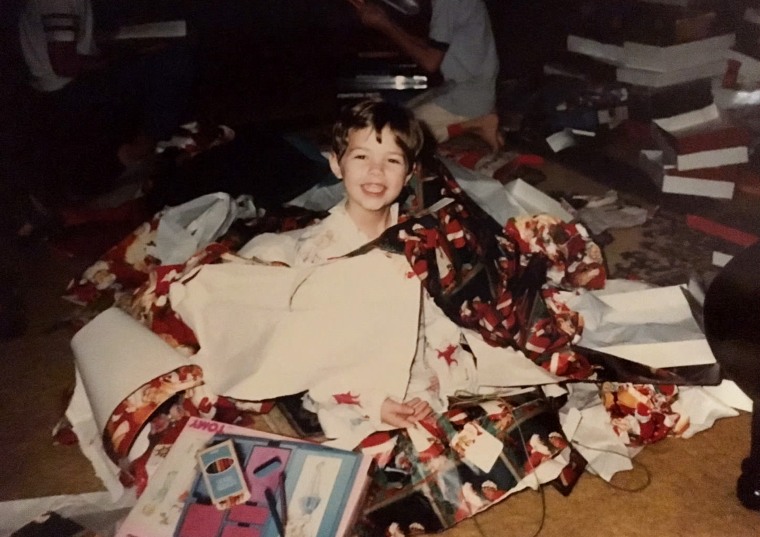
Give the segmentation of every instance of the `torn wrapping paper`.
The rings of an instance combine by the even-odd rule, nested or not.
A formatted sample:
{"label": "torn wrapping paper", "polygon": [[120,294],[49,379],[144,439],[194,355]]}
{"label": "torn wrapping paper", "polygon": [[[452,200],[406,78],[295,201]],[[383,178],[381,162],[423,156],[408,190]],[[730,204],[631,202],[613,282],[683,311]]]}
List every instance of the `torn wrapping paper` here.
{"label": "torn wrapping paper", "polygon": [[[97,317],[74,336],[71,343],[72,349],[77,357],[77,370],[82,379],[89,399],[93,404],[94,417],[99,430],[105,430],[112,412],[120,402],[128,398],[133,392],[135,387],[188,365],[187,358],[173,348],[152,331],[146,330],[144,326],[120,309],[110,308]],[[109,377],[102,375],[102,365],[104,357],[108,358]],[[159,407],[172,393],[164,393],[163,397],[153,401]],[[108,333],[108,337],[101,336]]]}
{"label": "torn wrapping paper", "polygon": [[[574,384],[569,387],[572,395],[562,414],[579,422],[573,436],[579,450],[589,461],[589,469],[606,478],[630,467],[623,455],[632,455],[631,446],[642,445],[670,435],[687,438],[711,426],[716,419],[737,415],[730,402],[740,405],[747,397],[736,397],[736,392],[724,382],[719,386],[673,386],[669,384],[718,384],[720,380],[719,369],[684,293],[684,286],[656,288],[627,284],[623,288],[633,288],[619,293],[600,291],[582,292],[567,300],[566,304],[584,315],[585,327],[579,345],[587,348],[600,350],[604,358],[620,357],[643,366],[637,379],[635,367],[628,367],[629,383],[612,382],[599,385]],[[625,373],[616,370],[609,380],[625,380]],[[592,364],[596,363],[594,353],[588,353]],[[618,368],[625,364],[618,359],[613,365]],[[609,287],[620,287],[612,280]],[[617,453],[604,455],[605,449]],[[599,394],[604,396],[600,405]]]}
{"label": "torn wrapping paper", "polygon": [[[573,195],[570,200],[562,200],[562,205],[577,219],[583,222],[593,233],[598,235],[609,229],[616,229],[632,227],[644,224],[650,216],[649,211],[641,207],[623,204],[619,199],[617,191],[609,190],[603,196],[581,195]],[[575,205],[580,205],[580,208],[575,208]]]}
{"label": "torn wrapping paper", "polygon": [[711,395],[710,387],[680,387],[678,400],[674,402],[672,408],[676,412],[689,417],[689,426],[679,435],[684,439],[689,438],[702,431],[709,429],[719,419],[736,416],[739,414],[736,410],[715,396]]}
{"label": "torn wrapping paper", "polygon": [[[535,389],[511,396],[464,396],[460,399],[454,398],[447,413],[435,419],[422,420],[416,427],[395,433],[391,443],[387,434],[383,436],[379,433],[365,441],[365,452],[372,451],[379,462],[368,495],[364,517],[356,531],[362,537],[372,537],[391,534],[401,536],[433,533],[446,529],[527,487],[535,488],[556,478],[568,462],[568,443],[564,436],[557,416],[546,399]],[[392,452],[378,451],[377,446],[394,445]]]}
{"label": "torn wrapping paper", "polygon": [[450,161],[481,174],[492,178],[503,184],[519,178],[525,180],[534,186],[547,178],[539,168],[545,164],[545,159],[538,155],[513,151],[501,151],[497,153],[492,153],[480,150],[462,150],[458,148],[447,148],[438,146],[439,155],[448,162]]}
{"label": "torn wrapping paper", "polygon": [[609,415],[599,400],[597,385],[580,384],[572,386],[567,404],[560,410],[560,419],[564,427],[567,422],[572,423],[567,427],[574,432],[569,440],[587,461],[587,469],[591,472],[608,481],[618,472],[631,470],[633,466],[631,460],[633,454],[620,436],[615,433],[609,422]]}
{"label": "torn wrapping paper", "polygon": [[736,383],[725,378],[718,386],[707,386],[703,387],[704,391],[722,403],[732,408],[748,412],[753,412],[753,400],[739,388]]}
{"label": "torn wrapping paper", "polygon": [[444,163],[462,189],[488,214],[502,226],[511,218],[530,215],[545,214],[554,216],[566,222],[573,221],[573,216],[558,202],[521,179],[517,179],[504,185],[486,175],[444,159]]}
{"label": "torn wrapping paper", "polygon": [[[175,284],[171,291],[172,301],[202,343],[201,351],[189,359],[120,309],[108,309],[78,333],[72,343],[81,377],[93,410],[98,430],[103,431],[106,450],[114,460],[122,459],[144,422],[156,409],[174,395],[203,383],[209,392],[239,399],[258,401],[311,389],[312,396],[321,400],[346,392],[349,378],[354,386],[364,380],[391,397],[403,398],[416,345],[420,293],[418,280],[403,276],[408,267],[402,258],[390,272],[385,265],[392,261],[379,251],[304,270],[278,267],[237,264],[207,265],[198,273],[191,274],[186,285]],[[367,347],[381,326],[394,335]],[[343,437],[344,447],[352,447],[370,431],[359,432],[360,437]],[[103,375],[103,357],[108,357],[108,375]],[[358,301],[367,312],[356,316]],[[344,293],[329,292],[337,287],[344,288]],[[246,285],[253,280],[262,285]]]}
{"label": "torn wrapping paper", "polygon": [[612,294],[600,294],[592,291],[581,293],[566,300],[566,305],[583,316],[585,324],[584,332],[579,344],[584,347],[591,348],[654,367],[672,367],[715,363],[715,358],[710,351],[703,333],[694,318],[682,286],[671,286]]}
{"label": "torn wrapping paper", "polygon": [[672,434],[676,436],[682,435],[689,426],[689,418],[685,413],[674,410],[673,406],[679,394],[678,386],[668,384],[642,385],[608,382],[601,385],[600,392],[603,404],[610,416],[613,429],[623,440],[626,446],[640,446],[657,442]]}
{"label": "torn wrapping paper", "polygon": [[489,344],[477,333],[467,330],[464,334],[468,344],[477,358],[477,366],[480,385],[486,387],[530,386],[556,383],[564,379],[553,374],[529,360],[521,351],[508,347],[495,347]]}
{"label": "torn wrapping paper", "polygon": [[[644,415],[646,407],[659,399],[644,396],[647,387],[613,383],[602,385],[587,383],[568,384],[569,397],[567,402],[560,411],[560,419],[565,434],[570,442],[588,461],[588,470],[608,481],[618,472],[632,469],[631,459],[639,453],[644,443],[631,442],[642,434],[642,427],[653,426],[655,419],[654,414]],[[667,408],[671,419],[681,423],[678,437],[686,439],[711,427],[717,419],[736,416],[737,411],[711,395],[708,389],[698,386],[678,386]],[[611,415],[600,398],[600,392],[609,394],[613,390],[631,397],[634,402],[629,413]],[[648,405],[639,408],[639,415],[634,408],[649,401]],[[670,427],[662,429],[662,434],[671,434]],[[657,393],[649,390],[650,396]],[[661,415],[667,420],[667,415]]]}
{"label": "torn wrapping paper", "polygon": [[[526,189],[517,181],[510,191],[489,178],[490,184],[499,188],[499,200],[508,199],[513,192],[528,192],[523,198],[524,205],[515,204],[517,220],[510,221],[506,231],[499,225],[481,223],[482,214],[462,194],[458,187],[443,188],[440,180],[425,182],[441,196],[451,196],[456,202],[433,214],[407,213],[407,219],[378,242],[357,253],[356,259],[368,258],[370,254],[384,255],[388,252],[405,253],[408,262],[406,269],[412,276],[416,275],[454,318],[464,319],[471,323],[467,331],[478,332],[479,341],[468,337],[468,341],[476,346],[495,334],[502,341],[524,342],[523,334],[546,336],[544,340],[534,338],[538,349],[553,351],[576,335],[572,312],[551,305],[550,295],[539,295],[548,315],[562,314],[562,320],[569,322],[560,330],[553,332],[554,324],[543,325],[537,329],[523,325],[534,317],[519,314],[511,292],[522,285],[531,257],[539,257],[550,262],[551,283],[562,282],[569,287],[590,282],[597,284],[604,281],[604,272],[582,227],[563,224],[557,220],[546,217],[535,219],[520,217],[545,202],[554,201],[542,194],[534,196],[535,190]],[[166,303],[170,288],[180,289],[177,285],[191,284],[196,278],[201,293],[217,295],[212,279],[207,282],[198,274],[231,271],[250,267],[245,264],[231,269],[222,264],[208,265],[231,260],[234,249],[213,243],[205,252],[196,255],[197,259],[185,267],[159,267],[151,272],[148,282],[135,297],[135,303],[144,300],[139,315],[146,314],[141,320],[160,335],[159,342],[168,341],[175,348],[186,350],[184,357],[198,350],[193,331],[186,326],[187,334],[194,337],[181,341],[188,344],[178,346],[177,332],[165,328],[174,320],[160,305]],[[215,319],[213,314],[187,314],[192,325],[230,352],[228,366],[219,368],[220,376],[211,375],[207,384],[193,387],[190,391],[208,388],[208,397],[194,397],[195,411],[213,413],[214,397],[210,388],[216,381],[231,388],[242,379],[234,378],[229,373],[239,373],[239,363],[247,363],[243,341],[218,337],[222,327],[226,330],[225,318],[241,322],[246,316],[227,313]],[[167,386],[159,377],[157,386],[152,384],[155,379],[147,379],[142,386],[119,403],[107,422],[105,434],[118,440],[118,456],[123,456],[130,443],[138,441],[136,433],[150,418],[156,399],[151,394],[163,393]],[[316,303],[332,301],[308,286],[313,274],[304,274],[283,286],[281,297],[303,295]],[[566,355],[552,356],[547,367],[536,368],[537,362],[526,360],[528,368],[522,373],[541,383],[556,379],[552,364],[561,364]],[[586,418],[600,420],[602,430],[616,437],[609,422],[609,415],[600,404],[598,389],[594,394],[598,406]],[[199,378],[193,369],[185,369],[182,374],[167,380],[195,382]],[[608,476],[618,471],[619,463],[600,462],[601,472]],[[255,397],[259,397],[272,386],[258,384]],[[494,492],[489,484],[479,493],[481,497]],[[97,352],[101,368],[109,368],[102,360],[106,352]],[[543,447],[537,442],[531,448],[541,457]],[[592,425],[588,422],[575,428],[575,435]],[[219,365],[208,359],[204,365],[211,371]],[[245,301],[245,297],[234,293],[225,297]],[[384,316],[375,325],[383,327],[390,317]],[[504,379],[506,383],[518,383],[516,371],[512,378]],[[479,178],[475,177],[480,197],[484,195]],[[289,228],[281,222],[273,228],[279,231]],[[273,369],[268,378],[278,377],[281,370]],[[375,342],[379,337],[376,330],[367,340]],[[95,442],[102,432],[93,425]],[[279,289],[274,285],[267,285],[266,293]],[[410,359],[400,352],[396,357],[399,361]],[[278,337],[273,333],[261,340],[266,348],[269,336]],[[193,361],[187,361],[186,368],[198,367]],[[499,357],[494,355],[493,364],[497,371]],[[609,435],[598,433],[603,440],[610,442]],[[306,218],[293,227],[300,227],[310,220]],[[508,359],[521,357],[520,353],[512,353]],[[567,242],[555,242],[554,237],[560,237]],[[286,302],[274,300],[282,308]],[[336,323],[335,331],[340,331],[341,323]],[[628,448],[623,444],[622,453],[628,453]],[[198,265],[206,265],[199,271],[195,271]],[[587,370],[581,367],[577,372],[583,373]],[[104,332],[99,337],[109,339]],[[550,209],[551,202],[543,206]],[[131,420],[139,416],[144,420]],[[526,377],[518,382],[528,382]],[[148,400],[143,399],[148,390]],[[107,408],[101,415],[109,414]],[[617,437],[617,445],[623,442]],[[483,354],[490,353],[480,348]],[[297,380],[289,377],[288,382]]]}
{"label": "torn wrapping paper", "polygon": [[[601,285],[605,279],[599,251],[580,227],[547,217],[535,219],[520,217],[504,229],[471,203],[444,170],[442,177],[426,180],[420,189],[434,194],[433,198],[411,198],[415,201],[438,209],[416,212],[413,205],[403,220],[376,242],[329,266],[369,263],[371,267],[352,272],[365,273],[369,281],[339,275],[329,288],[343,288],[348,281],[358,288],[343,298],[312,284],[320,278],[319,274],[238,259],[233,252],[251,236],[268,230],[281,231],[303,227],[319,217],[313,213],[285,219],[269,213],[235,229],[217,241],[191,256],[184,265],[147,265],[138,271],[144,282],[125,306],[136,319],[157,335],[150,343],[169,348],[176,354],[167,353],[166,370],[154,377],[155,370],[140,368],[139,359],[150,360],[153,352],[145,349],[130,356],[139,346],[110,335],[115,328],[91,323],[81,331],[75,354],[91,380],[98,378],[88,367],[101,370],[99,383],[116,387],[111,392],[89,388],[100,424],[88,424],[93,446],[101,435],[106,454],[98,464],[106,471],[123,470],[122,461],[140,462],[141,454],[131,455],[141,436],[158,408],[181,396],[179,412],[208,417],[223,411],[226,420],[241,416],[237,409],[251,410],[278,385],[268,380],[278,378],[293,385],[285,391],[302,389],[298,375],[283,376],[282,363],[268,362],[269,373],[261,374],[251,394],[241,389],[248,381],[239,364],[258,367],[257,354],[248,357],[242,340],[251,335],[250,325],[259,325],[259,347],[282,350],[282,345],[302,346],[288,354],[300,359],[298,373],[314,373],[312,348],[304,350],[302,340],[269,330],[266,317],[261,323],[242,313],[208,314],[198,297],[227,296],[234,311],[236,300],[262,306],[267,303],[259,294],[276,293],[269,302],[284,312],[308,304],[325,306],[327,311],[351,304],[347,323],[332,322],[333,338],[323,338],[322,345],[335,347],[350,359],[367,358],[367,352],[378,352],[365,344],[376,339],[378,327],[386,327],[390,319],[403,325],[401,331],[382,332],[384,345],[410,341],[411,352],[387,352],[397,360],[409,363],[415,346],[420,281],[451,318],[503,345],[523,342],[521,331],[525,323],[537,320],[516,314],[517,304],[509,300],[510,287],[523,277],[530,258],[546,254],[552,281],[569,285]],[[362,299],[367,289],[377,289],[381,300],[391,301],[393,293],[372,278],[372,265],[394,253],[401,253],[402,280],[415,287],[414,306],[402,307],[403,315],[389,314],[385,307],[369,308],[367,315],[355,315],[363,309],[350,301]],[[548,349],[564,345],[573,330],[572,318],[566,318],[561,332],[549,332],[533,341],[530,359]],[[135,366],[128,374],[151,373],[138,380],[128,376],[129,384],[111,376],[110,356],[122,356],[124,363]],[[245,274],[259,270],[288,274],[279,284],[265,282],[257,288]],[[227,272],[239,272],[246,285],[227,285],[227,293],[218,293],[217,279],[206,277]],[[210,352],[202,367],[191,357],[201,349],[197,335],[205,341],[218,343],[223,352]],[[138,246],[151,243],[151,224],[144,235],[135,235],[129,243],[130,259],[142,260]],[[200,309],[189,308],[181,319],[169,299],[201,305]],[[239,339],[219,335],[232,333],[225,318],[245,323],[238,332]],[[125,261],[116,255],[124,249],[112,252],[114,264],[106,263],[104,271]],[[211,388],[229,391],[250,399],[231,399]],[[319,315],[305,311],[319,322],[335,321],[332,315]],[[401,374],[393,376],[393,382],[405,385],[409,367]],[[121,283],[114,273],[101,292]],[[115,353],[101,347],[110,341],[122,348]],[[339,392],[340,401],[349,404],[354,394]],[[191,299],[185,292],[185,283],[200,293]],[[294,332],[324,336],[327,332],[319,329]],[[552,326],[549,318],[540,318],[545,331]],[[137,322],[123,315],[115,324]],[[356,321],[372,331],[351,329]],[[100,339],[96,345],[82,344],[86,338]],[[563,361],[566,373],[576,363]],[[415,332],[411,338],[398,336],[407,331]],[[538,285],[531,278],[522,287]],[[372,374],[364,381],[384,377]],[[414,318],[401,324],[407,314]],[[448,200],[445,206],[436,203],[442,199]],[[385,360],[366,360],[382,364]]]}

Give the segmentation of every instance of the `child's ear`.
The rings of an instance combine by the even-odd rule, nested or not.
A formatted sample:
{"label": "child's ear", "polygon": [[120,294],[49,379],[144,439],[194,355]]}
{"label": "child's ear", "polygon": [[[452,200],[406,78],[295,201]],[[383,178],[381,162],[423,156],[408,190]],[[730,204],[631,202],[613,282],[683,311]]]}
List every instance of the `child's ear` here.
{"label": "child's ear", "polygon": [[340,167],[339,159],[335,153],[331,151],[328,158],[329,164],[332,172],[338,179],[342,179],[342,171]]}

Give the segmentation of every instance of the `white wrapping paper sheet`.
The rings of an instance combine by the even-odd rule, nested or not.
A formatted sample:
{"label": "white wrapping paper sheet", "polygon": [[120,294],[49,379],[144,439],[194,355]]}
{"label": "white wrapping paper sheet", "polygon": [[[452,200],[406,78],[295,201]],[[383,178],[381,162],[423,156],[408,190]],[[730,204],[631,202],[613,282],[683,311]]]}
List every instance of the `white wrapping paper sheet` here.
{"label": "white wrapping paper sheet", "polygon": [[733,381],[724,379],[719,386],[706,386],[702,389],[721,402],[735,409],[749,412],[753,411],[753,400],[743,392]]}
{"label": "white wrapping paper sheet", "polygon": [[568,299],[566,303],[570,308],[582,314],[585,325],[579,345],[654,367],[669,367],[715,363],[715,359],[699,326],[694,319],[689,305],[680,286],[670,286],[610,294],[600,294],[592,291],[584,292]]}
{"label": "white wrapping paper sheet", "polygon": [[247,400],[261,400],[310,390],[313,400],[351,389],[386,390],[385,395],[403,399],[416,346],[420,303],[420,282],[415,276],[407,277],[408,267],[404,259],[377,250],[364,255],[306,268],[274,267],[231,263],[205,266],[184,283],[173,283],[169,291],[172,307],[195,333],[201,348],[192,361],[203,368],[205,381],[213,392]]}
{"label": "white wrapping paper sheet", "polygon": [[719,399],[713,396],[702,387],[680,387],[678,400],[673,403],[672,408],[675,412],[686,413],[691,420],[688,429],[682,434],[682,438],[689,438],[702,431],[709,429],[717,419],[736,416],[740,413]]}

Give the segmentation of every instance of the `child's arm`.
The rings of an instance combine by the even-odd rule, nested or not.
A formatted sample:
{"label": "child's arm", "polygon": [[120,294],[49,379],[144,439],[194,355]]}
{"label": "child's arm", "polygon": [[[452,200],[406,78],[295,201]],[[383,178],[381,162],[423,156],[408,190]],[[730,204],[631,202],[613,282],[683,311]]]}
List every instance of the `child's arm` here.
{"label": "child's arm", "polygon": [[391,426],[401,428],[412,427],[419,421],[433,415],[433,408],[425,401],[415,397],[408,401],[401,403],[397,402],[390,398],[386,398],[383,402],[380,409],[381,421]]}

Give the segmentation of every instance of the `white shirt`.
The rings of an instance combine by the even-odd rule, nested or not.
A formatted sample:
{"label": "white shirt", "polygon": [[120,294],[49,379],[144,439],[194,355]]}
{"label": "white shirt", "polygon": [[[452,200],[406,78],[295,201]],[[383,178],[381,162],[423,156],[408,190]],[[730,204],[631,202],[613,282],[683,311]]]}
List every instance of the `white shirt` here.
{"label": "white shirt", "polygon": [[435,100],[436,104],[456,115],[468,117],[477,117],[491,112],[495,105],[495,85],[499,70],[499,62],[488,12],[485,3],[481,0],[435,0],[432,5],[432,12],[429,33],[430,39],[448,45],[440,70],[446,82],[446,89]]}
{"label": "white shirt", "polygon": [[[291,266],[310,265],[317,265],[347,254],[368,243],[370,239],[355,224],[346,210],[346,197],[330,209],[330,215],[323,220],[311,226],[301,229],[280,233],[266,233],[256,236],[238,251],[239,256],[248,258],[255,257],[268,262],[279,261]],[[391,206],[391,225],[398,222],[398,203]],[[403,258],[400,263],[408,263]]]}

